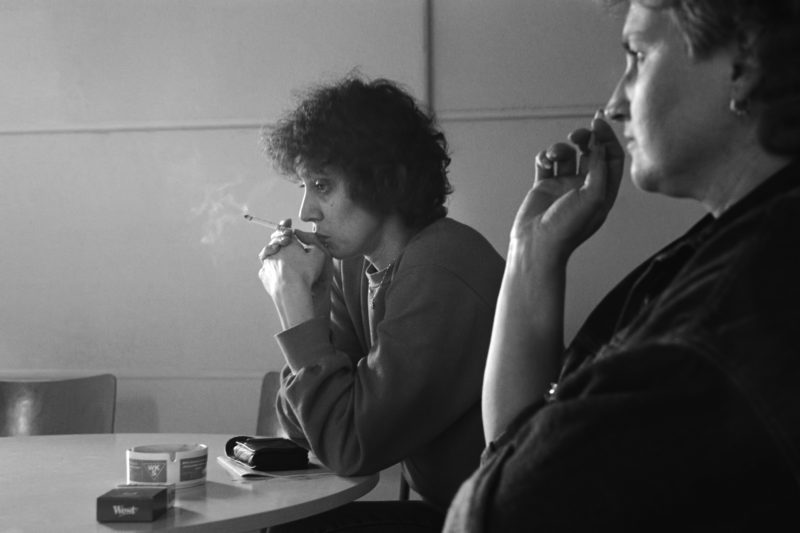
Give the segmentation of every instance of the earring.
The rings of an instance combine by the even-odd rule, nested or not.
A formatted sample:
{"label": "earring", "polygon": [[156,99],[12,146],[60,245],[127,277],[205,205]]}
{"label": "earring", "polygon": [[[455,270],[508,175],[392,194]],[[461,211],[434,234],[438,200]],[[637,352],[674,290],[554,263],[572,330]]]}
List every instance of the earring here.
{"label": "earring", "polygon": [[731,98],[729,106],[731,112],[732,112],[738,117],[746,117],[749,113],[749,101],[746,99],[738,100],[734,98]]}

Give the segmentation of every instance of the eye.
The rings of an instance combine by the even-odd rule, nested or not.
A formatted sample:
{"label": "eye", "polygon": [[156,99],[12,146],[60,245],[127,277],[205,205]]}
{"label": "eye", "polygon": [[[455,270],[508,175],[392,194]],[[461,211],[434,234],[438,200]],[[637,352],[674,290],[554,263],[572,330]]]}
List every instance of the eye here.
{"label": "eye", "polygon": [[321,193],[326,193],[329,189],[329,185],[327,181],[326,180],[316,179],[318,180],[314,180],[312,184],[315,190]]}

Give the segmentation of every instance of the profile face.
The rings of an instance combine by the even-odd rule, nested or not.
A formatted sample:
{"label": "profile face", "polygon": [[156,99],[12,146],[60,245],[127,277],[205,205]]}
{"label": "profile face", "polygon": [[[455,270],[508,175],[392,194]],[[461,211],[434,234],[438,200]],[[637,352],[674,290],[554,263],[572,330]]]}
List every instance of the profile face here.
{"label": "profile face", "polygon": [[348,180],[344,173],[336,169],[328,169],[322,172],[316,172],[301,170],[299,176],[304,191],[299,216],[304,221],[313,223],[315,233],[333,257],[340,259],[359,256],[370,256],[381,247],[385,218],[366,209],[352,200],[348,192]]}
{"label": "profile face", "polygon": [[702,201],[711,185],[709,169],[718,168],[720,158],[726,157],[726,131],[732,125],[733,115],[728,108],[731,93],[733,70],[733,50],[721,50],[701,59],[692,56],[687,42],[668,10],[650,8],[632,0],[627,14],[623,31],[623,44],[626,50],[626,68],[608,104],[611,114],[622,118],[627,151],[631,158],[631,177],[639,188],[678,197],[692,197]]}

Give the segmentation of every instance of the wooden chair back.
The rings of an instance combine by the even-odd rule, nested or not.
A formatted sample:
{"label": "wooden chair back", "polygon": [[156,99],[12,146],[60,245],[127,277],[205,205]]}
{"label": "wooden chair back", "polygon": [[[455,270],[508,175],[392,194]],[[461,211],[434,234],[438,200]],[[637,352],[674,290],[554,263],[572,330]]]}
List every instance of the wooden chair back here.
{"label": "wooden chair back", "polygon": [[0,436],[50,435],[59,434],[113,433],[116,407],[116,377],[110,373],[85,377],[49,380],[8,380],[0,381]]}
{"label": "wooden chair back", "polygon": [[256,434],[260,436],[276,436],[285,437],[286,433],[281,426],[278,419],[276,407],[276,399],[280,386],[280,372],[276,371],[269,371],[264,376],[262,382],[259,404]]}

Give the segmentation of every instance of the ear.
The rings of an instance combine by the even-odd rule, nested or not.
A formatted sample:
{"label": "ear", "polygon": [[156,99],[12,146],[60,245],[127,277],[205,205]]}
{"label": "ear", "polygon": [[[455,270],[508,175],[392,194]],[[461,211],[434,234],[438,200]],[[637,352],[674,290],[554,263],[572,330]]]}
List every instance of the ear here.
{"label": "ear", "polygon": [[735,101],[742,102],[748,101],[753,91],[760,81],[762,73],[760,64],[755,53],[755,39],[750,33],[743,36],[735,46],[733,57],[731,72],[731,80],[732,84],[731,93],[731,99]]}

